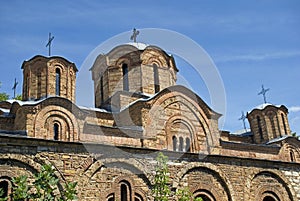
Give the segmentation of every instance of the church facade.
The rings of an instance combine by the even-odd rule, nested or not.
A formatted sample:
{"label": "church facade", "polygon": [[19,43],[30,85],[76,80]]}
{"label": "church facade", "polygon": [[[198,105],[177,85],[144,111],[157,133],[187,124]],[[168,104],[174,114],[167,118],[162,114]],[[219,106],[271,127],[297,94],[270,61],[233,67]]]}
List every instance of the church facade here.
{"label": "church facade", "polygon": [[218,126],[218,119],[222,116],[211,108],[196,94],[187,88],[176,84],[178,70],[174,58],[159,47],[135,43],[116,46],[108,53],[99,55],[91,68],[94,92],[95,107],[90,108],[77,105],[75,101],[76,77],[77,69],[75,64],[61,57],[52,57],[36,56],[22,64],[23,74],[23,84],[22,101],[12,100],[0,102],[0,186],[8,196],[11,192],[12,186],[11,179],[16,176],[27,175],[30,179],[42,164],[51,164],[59,180],[59,188],[63,191],[63,184],[67,181],[77,181],[78,200],[125,201],[141,201],[154,200],[151,190],[153,186],[157,152],[162,152],[169,157],[168,165],[170,172],[170,186],[172,193],[169,200],[176,200],[176,191],[188,187],[195,198],[200,197],[205,201],[300,201],[300,141],[291,134],[288,121],[288,109],[283,105],[263,104],[246,114],[251,130],[236,134],[220,130]]}

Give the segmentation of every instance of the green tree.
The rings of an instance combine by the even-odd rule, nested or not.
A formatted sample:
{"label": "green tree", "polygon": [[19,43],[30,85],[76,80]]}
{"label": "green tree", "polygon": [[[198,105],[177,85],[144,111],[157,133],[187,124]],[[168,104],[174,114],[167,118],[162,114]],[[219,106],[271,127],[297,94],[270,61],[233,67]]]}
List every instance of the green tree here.
{"label": "green tree", "polygon": [[176,195],[178,199],[178,201],[193,201],[191,200],[198,201],[203,201],[203,199],[199,197],[194,199],[193,200],[193,196],[192,192],[190,192],[189,188],[185,187],[187,188],[182,189],[178,189],[178,192],[177,190]]}
{"label": "green tree", "polygon": [[27,176],[23,175],[21,175],[21,176],[13,178],[12,181],[12,183],[15,185],[13,186],[12,199],[14,201],[21,201],[26,200],[30,198],[30,196],[29,191],[28,193],[29,188],[27,180]]}
{"label": "green tree", "polygon": [[171,190],[170,192],[169,181],[169,172],[167,164],[168,159],[169,158],[162,153],[160,151],[156,159],[157,163],[155,170],[154,185],[152,191],[154,196],[154,200],[157,201],[168,201],[168,197],[170,196]]}
{"label": "green tree", "polygon": [[25,201],[29,200],[40,201],[68,201],[76,199],[76,193],[77,195],[76,189],[77,182],[67,182],[64,187],[64,191],[59,194],[59,190],[57,186],[59,179],[55,176],[54,171],[50,165],[45,164],[41,167],[41,171],[34,175],[34,180],[32,185],[28,185],[27,176],[22,175],[13,179],[12,181],[14,185],[13,189],[12,198],[13,201]]}
{"label": "green tree", "polygon": [[23,95],[20,94],[16,95],[17,96],[13,99],[18,100],[22,100],[22,96]]}
{"label": "green tree", "polygon": [[178,189],[178,192],[177,190],[176,194],[178,198],[178,201],[191,201],[192,197],[192,194],[188,188],[183,188],[185,189]]}

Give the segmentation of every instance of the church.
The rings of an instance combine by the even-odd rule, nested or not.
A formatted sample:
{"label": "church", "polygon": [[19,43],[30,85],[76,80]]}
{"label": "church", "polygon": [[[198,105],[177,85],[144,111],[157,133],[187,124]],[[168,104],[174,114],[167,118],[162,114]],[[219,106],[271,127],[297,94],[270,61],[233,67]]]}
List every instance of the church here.
{"label": "church", "polygon": [[172,193],[169,200],[177,200],[175,195],[178,190],[187,187],[195,198],[201,197],[205,201],[300,201],[300,141],[291,134],[288,118],[288,110],[284,105],[262,104],[246,114],[251,129],[240,133],[233,133],[218,129],[218,120],[222,114],[217,113],[196,94],[188,88],[176,84],[178,68],[174,57],[159,47],[134,42],[113,47],[109,52],[98,55],[90,69],[94,92],[94,107],[90,108],[77,105],[75,97],[77,69],[75,64],[60,56],[36,56],[22,63],[23,79],[22,100],[9,100],[0,102],[0,186],[6,195],[10,195],[12,188],[11,178],[25,174],[31,179],[43,164],[51,164],[59,181],[59,188],[63,191],[63,184],[69,181],[77,181],[78,200],[87,201],[154,201],[151,190],[153,186],[157,154],[161,152],[168,157],[169,183]]}

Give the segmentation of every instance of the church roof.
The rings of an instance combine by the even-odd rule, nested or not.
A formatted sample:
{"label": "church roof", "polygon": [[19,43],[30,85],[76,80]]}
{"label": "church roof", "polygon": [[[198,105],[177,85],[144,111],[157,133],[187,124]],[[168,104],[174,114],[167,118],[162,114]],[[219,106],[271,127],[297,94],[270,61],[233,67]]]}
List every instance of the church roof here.
{"label": "church roof", "polygon": [[41,55],[37,55],[28,60],[25,60],[22,64],[21,69],[24,69],[25,64],[29,62],[33,62],[33,61],[38,59],[38,58],[46,60],[57,59],[58,59],[62,60],[68,64],[70,64],[74,67],[76,72],[78,71],[77,67],[76,66],[73,62],[71,62],[65,58],[60,56],[54,56],[48,57]]}
{"label": "church roof", "polygon": [[249,114],[256,110],[263,110],[269,107],[274,107],[278,109],[282,109],[286,111],[287,113],[288,109],[283,105],[276,105],[269,103],[266,103],[259,105],[255,107],[255,108],[250,111],[249,110],[247,114]]}
{"label": "church roof", "polygon": [[129,42],[131,43],[127,43],[127,44],[135,47],[140,50],[143,50],[150,45],[147,44],[138,42]]}

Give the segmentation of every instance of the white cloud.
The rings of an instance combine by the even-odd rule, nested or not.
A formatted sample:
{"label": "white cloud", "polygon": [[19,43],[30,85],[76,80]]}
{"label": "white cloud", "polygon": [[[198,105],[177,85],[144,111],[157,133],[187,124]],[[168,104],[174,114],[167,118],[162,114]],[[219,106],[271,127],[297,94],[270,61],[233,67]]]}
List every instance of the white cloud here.
{"label": "white cloud", "polygon": [[293,57],[300,56],[300,51],[288,51],[286,52],[277,52],[262,54],[253,54],[235,55],[222,56],[218,58],[216,58],[217,63],[218,62],[223,62],[242,61],[260,61],[268,59],[275,59],[288,58]]}
{"label": "white cloud", "polygon": [[289,110],[289,112],[300,112],[300,106],[292,106],[288,108]]}

